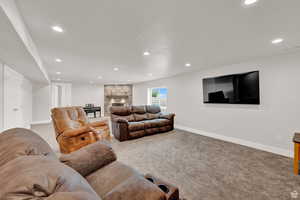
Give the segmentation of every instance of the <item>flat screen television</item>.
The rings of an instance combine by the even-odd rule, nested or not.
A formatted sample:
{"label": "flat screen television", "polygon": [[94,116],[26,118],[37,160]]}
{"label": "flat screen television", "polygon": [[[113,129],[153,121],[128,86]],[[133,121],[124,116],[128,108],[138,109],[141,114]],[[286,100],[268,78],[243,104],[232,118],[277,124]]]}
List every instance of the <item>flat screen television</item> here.
{"label": "flat screen television", "polygon": [[253,72],[242,73],[223,76],[208,78],[203,79],[203,95],[204,103],[211,103],[234,104],[260,104],[260,100],[259,77],[259,71],[251,71]]}

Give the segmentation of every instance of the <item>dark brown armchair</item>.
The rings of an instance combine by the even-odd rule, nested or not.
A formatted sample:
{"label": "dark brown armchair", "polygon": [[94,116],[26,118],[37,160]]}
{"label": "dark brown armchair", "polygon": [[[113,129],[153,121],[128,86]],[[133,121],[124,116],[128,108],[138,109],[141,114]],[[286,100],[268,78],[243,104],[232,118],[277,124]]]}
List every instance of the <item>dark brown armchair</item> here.
{"label": "dark brown armchair", "polygon": [[108,120],[104,120],[95,122],[89,122],[84,111],[82,107],[63,107],[59,108],[54,108],[51,110],[52,114],[52,119],[56,134],[56,139],[59,144],[62,153],[70,153],[79,149],[89,144],[95,143],[96,141],[104,139],[106,140],[110,140],[110,134]]}

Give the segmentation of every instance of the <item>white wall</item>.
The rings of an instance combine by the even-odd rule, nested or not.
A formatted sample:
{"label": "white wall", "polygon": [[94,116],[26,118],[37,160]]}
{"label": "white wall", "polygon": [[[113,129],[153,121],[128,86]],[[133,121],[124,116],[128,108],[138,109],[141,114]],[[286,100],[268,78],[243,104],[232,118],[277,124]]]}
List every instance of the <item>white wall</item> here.
{"label": "white wall", "polygon": [[15,71],[8,66],[4,65],[4,71],[3,94],[3,108],[4,106],[3,113],[3,117],[4,121],[3,125],[4,129],[6,129],[18,127],[29,128],[32,121],[32,83],[21,74]]}
{"label": "white wall", "polygon": [[51,118],[51,85],[41,85],[35,84],[33,88],[33,121],[34,123],[39,122],[49,121]]}
{"label": "white wall", "polygon": [[102,109],[102,116],[104,113],[104,86],[102,85],[81,84],[72,84],[72,105],[75,106],[83,106],[86,104],[90,103],[95,105],[100,105]]}
{"label": "white wall", "polygon": [[72,84],[70,83],[57,83],[53,82],[52,84],[51,82],[51,100],[52,108],[57,107],[64,107],[71,106],[72,104]]}
{"label": "white wall", "polygon": [[[263,59],[251,62],[202,70],[173,77],[144,83],[134,85],[133,104],[147,104],[147,88],[165,86],[169,89],[168,102],[168,111],[176,113],[176,126],[197,132],[209,135],[226,140],[228,140],[285,155],[291,155],[292,149],[292,138],[295,131],[300,131],[300,89],[300,53],[293,53],[293,54],[277,56]],[[246,72],[259,69],[260,73],[261,105],[249,105],[203,104],[202,78],[207,77],[216,76],[234,73]]]}
{"label": "white wall", "polygon": [[26,128],[30,128],[32,121],[33,113],[32,115],[33,107],[33,86],[32,82],[27,79],[23,79],[22,86],[21,84],[22,96],[22,117],[25,129]]}

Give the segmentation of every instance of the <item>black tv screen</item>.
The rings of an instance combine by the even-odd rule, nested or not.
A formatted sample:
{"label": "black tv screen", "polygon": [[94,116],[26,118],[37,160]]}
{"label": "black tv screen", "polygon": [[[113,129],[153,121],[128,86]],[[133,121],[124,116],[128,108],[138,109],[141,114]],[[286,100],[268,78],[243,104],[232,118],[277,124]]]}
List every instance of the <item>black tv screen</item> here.
{"label": "black tv screen", "polygon": [[203,79],[203,95],[204,103],[214,103],[235,104],[260,104],[260,100],[259,77],[259,71],[253,71],[251,72],[229,75]]}

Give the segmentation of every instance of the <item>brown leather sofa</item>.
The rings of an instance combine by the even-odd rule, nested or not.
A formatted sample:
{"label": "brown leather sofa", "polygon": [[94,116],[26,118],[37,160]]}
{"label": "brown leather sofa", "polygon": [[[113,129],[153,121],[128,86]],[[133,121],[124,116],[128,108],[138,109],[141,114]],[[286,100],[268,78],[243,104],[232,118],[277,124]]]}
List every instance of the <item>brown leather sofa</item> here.
{"label": "brown leather sofa", "polygon": [[116,155],[110,147],[102,142],[95,143],[82,148],[72,153],[62,155],[59,160],[56,155],[42,138],[30,130],[17,128],[0,133],[0,200],[25,200],[29,199],[50,200],[145,200],[171,200],[168,195],[156,185],[147,180],[144,176],[128,166],[116,161]]}
{"label": "brown leather sofa", "polygon": [[52,120],[56,134],[56,139],[59,144],[62,153],[70,153],[79,149],[85,146],[96,142],[99,140],[110,140],[109,124],[108,120],[103,120],[95,122],[89,122],[84,111],[82,107],[76,106],[78,107],[66,107],[54,108],[51,110],[52,114]]}
{"label": "brown leather sofa", "polygon": [[174,129],[174,118],[175,114],[170,114],[162,113],[160,107],[155,105],[148,105],[144,106],[127,106],[123,107],[119,106],[112,106],[110,109],[112,124],[112,131],[115,137],[120,141],[125,141],[125,140],[137,138],[158,133],[170,131]]}

